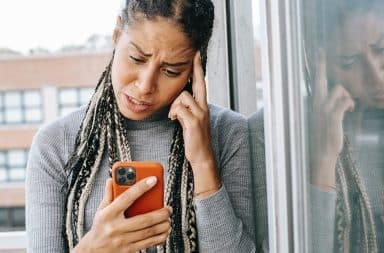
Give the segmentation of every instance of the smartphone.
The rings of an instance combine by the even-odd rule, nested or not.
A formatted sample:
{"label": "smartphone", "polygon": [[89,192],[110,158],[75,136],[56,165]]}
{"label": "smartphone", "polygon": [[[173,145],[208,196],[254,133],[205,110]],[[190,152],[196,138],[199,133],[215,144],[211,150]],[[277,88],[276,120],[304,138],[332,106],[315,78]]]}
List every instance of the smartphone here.
{"label": "smartphone", "polygon": [[156,185],[136,200],[125,212],[125,217],[130,217],[160,209],[164,206],[164,199],[163,166],[159,162],[145,161],[121,161],[114,164],[112,168],[113,190],[113,199],[116,199],[118,196],[131,187],[137,182],[147,177],[156,176],[157,180]]}

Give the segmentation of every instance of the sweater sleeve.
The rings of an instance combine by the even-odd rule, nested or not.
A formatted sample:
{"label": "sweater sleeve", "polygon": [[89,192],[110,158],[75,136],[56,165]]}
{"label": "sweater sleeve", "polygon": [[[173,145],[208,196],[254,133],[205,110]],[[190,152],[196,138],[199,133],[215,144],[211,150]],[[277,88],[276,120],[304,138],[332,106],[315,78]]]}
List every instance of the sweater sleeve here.
{"label": "sweater sleeve", "polygon": [[251,193],[251,185],[249,144],[247,124],[246,120],[239,116],[235,121],[222,123],[215,131],[220,131],[221,137],[218,144],[222,150],[218,163],[221,178],[223,185],[219,191],[205,199],[195,200],[199,246],[199,252],[256,252],[255,246],[253,241],[254,235],[253,205]]}
{"label": "sweater sleeve", "polygon": [[29,253],[60,252],[64,252],[64,240],[62,234],[64,211],[67,190],[66,185],[67,181],[66,176],[63,170],[64,164],[62,157],[65,149],[64,134],[59,124],[55,123],[43,128],[35,135],[29,155],[26,178],[26,216],[27,248]]}
{"label": "sweater sleeve", "polygon": [[323,191],[316,187],[311,185],[310,188],[311,218],[310,216],[311,222],[312,248],[312,252],[317,253],[323,253],[334,252],[334,235],[335,221],[336,199],[336,192],[327,192]]}

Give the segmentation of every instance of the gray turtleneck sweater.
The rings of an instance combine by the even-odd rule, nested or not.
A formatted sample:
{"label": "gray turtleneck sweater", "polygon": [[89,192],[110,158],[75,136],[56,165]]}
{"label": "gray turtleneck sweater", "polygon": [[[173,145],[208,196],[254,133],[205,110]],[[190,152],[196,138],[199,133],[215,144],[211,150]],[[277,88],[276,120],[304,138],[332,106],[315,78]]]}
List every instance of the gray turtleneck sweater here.
{"label": "gray turtleneck sweater", "polygon": [[[201,200],[195,200],[199,248],[199,252],[255,252],[255,247],[253,241],[254,236],[253,205],[251,193],[251,186],[249,145],[246,119],[240,115],[227,109],[216,106],[210,105],[211,130],[212,142],[219,171],[223,184],[222,188],[216,193],[209,197]],[[79,110],[63,118],[42,127],[35,136],[31,147],[27,169],[26,190],[26,223],[29,253],[56,252],[63,252],[64,239],[62,235],[64,208],[67,191],[66,185],[67,177],[64,171],[64,167],[70,155],[74,148],[75,138],[85,113],[85,106]],[[174,123],[167,118],[167,111],[162,111],[143,121],[126,121],[127,132],[133,161],[150,160],[162,162],[164,169],[168,167],[168,159],[174,126]],[[84,230],[89,231],[92,225],[93,218],[103,196],[105,182],[109,176],[108,160],[104,158],[101,169],[97,172],[95,184],[86,204]]]}

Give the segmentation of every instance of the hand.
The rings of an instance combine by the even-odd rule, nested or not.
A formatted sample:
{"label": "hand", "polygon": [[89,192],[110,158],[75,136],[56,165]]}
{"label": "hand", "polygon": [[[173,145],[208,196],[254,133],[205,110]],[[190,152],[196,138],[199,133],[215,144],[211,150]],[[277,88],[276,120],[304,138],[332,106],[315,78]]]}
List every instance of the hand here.
{"label": "hand", "polygon": [[183,137],[185,145],[185,154],[186,158],[190,163],[194,173],[195,185],[195,193],[205,192],[207,195],[217,191],[220,186],[216,166],[213,148],[212,149],[209,120],[209,110],[208,108],[206,86],[199,52],[194,56],[192,84],[193,96],[188,92],[184,90],[175,100],[170,107],[169,117],[173,120],[178,119],[183,129]]}
{"label": "hand", "polygon": [[124,211],[138,198],[156,184],[156,177],[150,177],[140,181],[122,194],[112,202],[112,179],[107,180],[104,197],[96,213],[91,230],[83,237],[75,248],[73,252],[101,252],[105,253],[114,252],[124,252],[129,253],[134,252],[156,245],[162,244],[168,236],[171,228],[170,223],[171,209],[167,207],[145,214],[139,215],[129,218],[125,218]]}
{"label": "hand", "polygon": [[313,110],[311,114],[310,148],[311,154],[311,182],[324,190],[328,191],[335,188],[335,169],[337,159],[343,147],[343,120],[346,112],[352,112],[354,109],[354,102],[346,89],[342,85],[338,84],[334,87],[330,94],[328,94],[328,87],[326,66],[326,62],[324,52],[321,52],[319,61],[315,86],[315,94],[313,102]]}

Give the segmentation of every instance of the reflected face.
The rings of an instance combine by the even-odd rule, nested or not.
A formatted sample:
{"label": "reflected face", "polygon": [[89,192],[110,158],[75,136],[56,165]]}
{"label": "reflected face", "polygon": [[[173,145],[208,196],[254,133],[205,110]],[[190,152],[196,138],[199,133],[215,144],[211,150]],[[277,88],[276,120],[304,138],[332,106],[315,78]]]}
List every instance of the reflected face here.
{"label": "reflected face", "polygon": [[115,54],[112,67],[112,83],[119,110],[125,117],[134,120],[141,120],[146,118],[155,112],[171,104],[184,88],[191,74],[192,68],[193,58],[196,51],[192,48],[186,35],[173,23],[163,18],[159,18],[155,20],[143,20],[125,27],[123,31],[115,30]]}
{"label": "reflected face", "polygon": [[333,83],[343,85],[350,93],[354,100],[359,100],[363,106],[380,108],[384,109],[384,16],[371,11],[369,12],[356,12],[348,14],[343,23],[336,29],[327,46],[327,67],[330,78]]}

